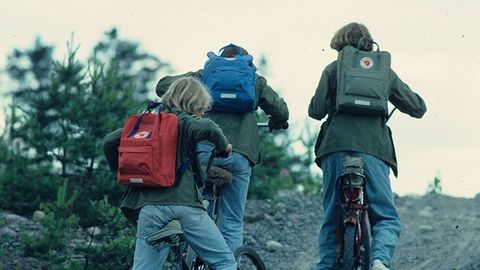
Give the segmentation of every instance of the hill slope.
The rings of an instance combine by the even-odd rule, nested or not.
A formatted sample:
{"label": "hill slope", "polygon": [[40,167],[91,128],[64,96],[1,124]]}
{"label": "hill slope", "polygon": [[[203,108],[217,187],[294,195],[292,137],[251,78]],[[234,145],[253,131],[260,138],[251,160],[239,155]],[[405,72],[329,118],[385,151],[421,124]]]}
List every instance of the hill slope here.
{"label": "hill slope", "polygon": [[[397,208],[402,222],[402,235],[393,262],[392,269],[399,270],[480,270],[480,209],[480,194],[473,199],[457,198],[434,194],[420,197],[396,197]],[[256,249],[270,270],[314,270],[317,257],[317,249],[318,233],[323,215],[321,207],[321,200],[319,196],[298,194],[293,192],[281,192],[275,200],[258,200],[250,199],[247,203],[245,219],[245,243]],[[17,252],[12,252],[11,248],[19,245],[19,241],[4,243],[0,243],[0,268],[9,269],[48,269],[50,263],[32,258],[22,258]],[[12,228],[17,229],[21,226],[36,227],[36,223],[27,218],[4,212],[0,212],[0,224],[8,224],[0,228],[0,241],[4,235],[16,235],[15,239],[19,239],[18,234]]]}
{"label": "hill slope", "polygon": [[[403,270],[417,269],[422,270],[441,269],[449,270],[458,269],[469,270],[480,269],[480,209],[480,194],[474,199],[457,198],[434,194],[418,197],[407,196],[395,198],[402,225],[402,234],[393,262],[392,269]],[[317,258],[317,250],[318,232],[323,214],[321,207],[321,199],[315,196],[300,195],[289,192],[283,192],[275,201],[268,203],[264,201],[250,200],[247,206],[246,242],[256,248],[270,269],[281,270],[286,269],[309,270],[313,269]]]}

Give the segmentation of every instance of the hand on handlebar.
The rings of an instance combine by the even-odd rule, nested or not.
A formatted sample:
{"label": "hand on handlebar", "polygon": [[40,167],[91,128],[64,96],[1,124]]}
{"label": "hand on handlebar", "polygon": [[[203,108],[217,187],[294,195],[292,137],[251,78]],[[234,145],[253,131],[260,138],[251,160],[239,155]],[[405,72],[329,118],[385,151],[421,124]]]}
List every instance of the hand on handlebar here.
{"label": "hand on handlebar", "polygon": [[223,150],[216,150],[214,151],[214,155],[217,157],[224,157],[222,158],[228,157],[231,153],[233,149],[232,145],[230,144],[228,144],[226,148]]}
{"label": "hand on handlebar", "polygon": [[289,125],[289,123],[287,122],[280,123],[276,122],[278,123],[272,122],[270,119],[268,122],[269,131],[272,131],[274,129],[282,129],[284,130],[288,129]]}

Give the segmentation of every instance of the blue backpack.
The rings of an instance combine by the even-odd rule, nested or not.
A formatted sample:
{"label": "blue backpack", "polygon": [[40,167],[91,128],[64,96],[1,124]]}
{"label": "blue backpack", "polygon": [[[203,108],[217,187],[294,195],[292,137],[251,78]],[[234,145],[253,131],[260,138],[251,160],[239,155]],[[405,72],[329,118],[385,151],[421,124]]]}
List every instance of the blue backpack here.
{"label": "blue backpack", "polygon": [[[213,99],[213,104],[211,110],[213,112],[248,113],[256,110],[255,74],[256,68],[253,63],[253,56],[244,54],[241,49],[241,53],[232,58],[227,58],[219,56],[212,52],[207,52],[208,59],[204,65],[203,78],[203,82]],[[220,49],[219,54],[226,48],[234,46],[238,46],[231,44]]]}

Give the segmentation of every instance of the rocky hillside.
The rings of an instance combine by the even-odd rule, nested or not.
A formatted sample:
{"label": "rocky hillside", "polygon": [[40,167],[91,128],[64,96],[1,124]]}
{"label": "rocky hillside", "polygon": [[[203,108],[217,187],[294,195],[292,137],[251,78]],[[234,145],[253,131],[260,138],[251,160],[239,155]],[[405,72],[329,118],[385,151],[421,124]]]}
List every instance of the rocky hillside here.
{"label": "rocky hillside", "polygon": [[[397,208],[402,222],[402,235],[393,262],[392,269],[403,270],[430,270],[434,269],[445,270],[480,270],[480,194],[473,199],[457,198],[434,194],[420,197],[396,197]],[[313,270],[317,257],[317,249],[318,233],[323,214],[321,208],[321,199],[315,196],[302,196],[289,192],[279,194],[277,200],[269,202],[250,200],[247,209],[246,241],[257,249],[270,269],[281,270],[293,269],[302,270]]]}
{"label": "rocky hillside", "polygon": [[[392,268],[399,270],[423,269],[428,270],[434,269],[445,270],[480,270],[480,209],[480,194],[473,199],[457,198],[433,194],[420,197],[400,197],[396,198],[397,207],[403,224],[401,240],[396,252]],[[321,207],[321,200],[318,196],[304,195],[291,192],[282,192],[273,200],[268,201],[260,200],[249,200],[246,212],[245,242],[256,249],[264,260],[268,268],[274,270],[313,270],[317,259],[317,244],[318,232],[323,214]],[[0,263],[5,269],[48,269],[48,264],[31,258],[23,258],[15,256],[11,248],[19,243],[9,243],[1,244],[0,258],[4,261]],[[32,220],[7,213],[0,213],[0,238],[6,235],[15,238],[21,224],[28,226],[36,226]]]}

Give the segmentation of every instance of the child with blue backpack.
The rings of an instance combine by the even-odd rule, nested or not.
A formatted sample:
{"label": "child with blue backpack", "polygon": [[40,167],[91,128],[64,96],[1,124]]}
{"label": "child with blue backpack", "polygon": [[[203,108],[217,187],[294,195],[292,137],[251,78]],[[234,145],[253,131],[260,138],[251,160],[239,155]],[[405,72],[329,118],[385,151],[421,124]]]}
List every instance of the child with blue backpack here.
{"label": "child with blue backpack", "polygon": [[[211,119],[217,123],[233,146],[233,154],[226,158],[216,158],[213,162],[214,166],[221,167],[233,173],[233,179],[231,183],[221,187],[220,213],[218,226],[231,250],[234,251],[243,244],[243,218],[249,184],[253,166],[260,163],[260,141],[256,118],[254,113],[258,106],[269,116],[269,128],[274,129],[288,128],[289,111],[286,104],[282,98],[267,84],[267,80],[262,76],[258,75],[252,61],[253,59],[244,48],[233,44],[229,44],[221,49],[218,56],[212,52],[207,53],[208,58],[203,69],[175,76],[166,76],[159,80],[156,89],[157,96],[162,97],[170,85],[180,78],[188,76],[193,76],[205,84],[213,99],[213,105],[211,110],[205,113],[205,117]],[[201,143],[198,147],[198,156],[203,164],[206,164],[213,145],[206,143]]]}
{"label": "child with blue backpack", "polygon": [[[136,243],[133,270],[161,269],[169,251],[169,246],[166,242],[152,246],[147,243],[146,238],[157,232],[174,219],[179,220],[184,232],[183,236],[199,257],[213,269],[236,270],[237,266],[233,255],[219,230],[206,211],[200,189],[203,175],[198,159],[193,154],[193,159],[189,164],[187,170],[181,173],[177,173],[174,186],[166,188],[158,188],[129,186],[123,198],[121,209],[130,221],[137,225]],[[209,94],[199,81],[191,77],[186,77],[176,81],[171,85],[163,96],[162,103],[171,108],[173,113],[177,115],[179,123],[178,127],[177,162],[177,168],[191,157],[192,146],[201,141],[206,140],[214,144],[217,149],[227,155],[232,151],[232,147],[229,143],[219,127],[212,120],[201,117],[211,104],[211,98]],[[105,136],[103,144],[108,164],[112,170],[117,170],[118,156],[118,149],[122,129],[119,129]]]}

